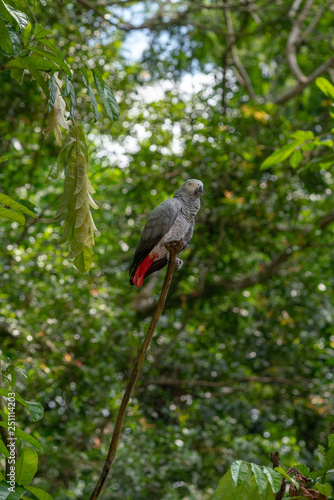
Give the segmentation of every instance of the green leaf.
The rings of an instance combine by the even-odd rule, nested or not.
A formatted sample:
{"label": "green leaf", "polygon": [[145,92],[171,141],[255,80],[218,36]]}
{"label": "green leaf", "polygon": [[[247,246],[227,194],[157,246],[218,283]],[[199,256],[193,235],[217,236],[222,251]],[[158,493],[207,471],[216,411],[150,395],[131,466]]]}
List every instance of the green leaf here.
{"label": "green leaf", "polygon": [[1,16],[3,20],[7,21],[8,23],[12,25],[13,23],[13,19],[11,15],[6,8],[4,4],[3,0],[0,0],[0,16]]}
{"label": "green leaf", "polygon": [[301,140],[301,141],[312,140],[314,137],[314,135],[312,131],[304,131],[300,130],[295,132],[290,136],[290,137],[294,139]]}
{"label": "green leaf", "polygon": [[32,436],[16,426],[15,430],[15,434],[23,440],[24,440],[34,446],[41,451],[41,446],[37,439],[36,439]]}
{"label": "green leaf", "polygon": [[280,488],[282,477],[281,479],[281,474],[272,469],[268,467],[263,467],[263,471],[266,475],[268,478],[273,493],[277,493]]}
{"label": "green leaf", "polygon": [[52,31],[50,30],[46,30],[44,27],[37,23],[38,24],[35,24],[34,34],[34,38],[38,40],[50,34],[52,34]]}
{"label": "green leaf", "polygon": [[98,121],[99,115],[99,113],[97,107],[97,102],[94,94],[93,89],[89,81],[88,74],[86,68],[83,67],[81,70],[83,81],[88,91],[88,93],[92,103],[94,112],[94,122]]}
{"label": "green leaf", "polygon": [[330,447],[334,445],[334,434],[330,434],[332,435],[329,435],[328,440],[328,446]]}
{"label": "green leaf", "polygon": [[236,488],[233,500],[249,500],[251,485],[251,477],[250,472],[241,485]]}
{"label": "green leaf", "polygon": [[16,485],[15,486],[15,491],[13,492],[8,489],[8,484],[6,480],[0,482],[0,500],[19,500],[26,492],[26,490],[20,486]]}
{"label": "green leaf", "polygon": [[229,500],[233,499],[236,488],[235,483],[232,477],[231,470],[229,469],[225,475],[223,477],[219,483],[212,500]]}
{"label": "green leaf", "polygon": [[23,29],[21,34],[22,38],[22,43],[23,41],[24,46],[26,46],[30,39],[32,35],[32,25],[29,20],[29,22],[28,25]]}
{"label": "green leaf", "polygon": [[16,22],[20,29],[22,30],[26,28],[30,22],[29,18],[25,13],[18,10],[9,5],[2,1],[2,3],[11,16]]}
{"label": "green leaf", "polygon": [[55,164],[51,169],[45,182],[47,183],[58,179],[63,171],[68,168],[67,167],[74,147],[74,145],[71,141],[71,143],[67,143],[61,150],[58,156]]}
{"label": "green leaf", "polygon": [[240,486],[249,475],[249,471],[248,466],[245,462],[241,460],[237,460],[232,463],[230,468],[231,470],[232,477],[236,485],[236,486]]}
{"label": "green leaf", "polygon": [[29,485],[32,480],[37,472],[38,459],[38,455],[35,450],[31,448],[23,447],[22,451],[15,464],[16,482],[21,485],[25,484]]}
{"label": "green leaf", "polygon": [[282,475],[298,489],[299,489],[299,483],[289,476],[286,471],[282,468],[280,467],[276,467],[274,470],[278,472]]}
{"label": "green leaf", "polygon": [[21,42],[20,37],[19,37],[17,32],[12,28],[9,28],[8,31],[10,36],[13,49],[13,56],[15,57],[19,56],[21,49]]}
{"label": "green leaf", "polygon": [[251,468],[254,474],[255,479],[258,486],[259,492],[261,494],[265,492],[267,485],[267,476],[263,473],[262,468],[257,465],[258,464],[251,463]]}
{"label": "green leaf", "polygon": [[316,146],[315,141],[310,141],[308,142],[307,142],[301,145],[301,150],[304,151],[312,151],[315,147]]}
{"label": "green leaf", "polygon": [[297,470],[301,473],[307,477],[311,477],[309,476],[310,472],[310,469],[304,464],[300,464],[296,465]]}
{"label": "green leaf", "polygon": [[24,486],[28,492],[29,491],[39,500],[52,500],[52,497],[48,493],[43,490],[42,490],[39,488],[28,485],[24,485]]}
{"label": "green leaf", "polygon": [[6,68],[17,67],[17,68],[34,69],[45,71],[55,70],[59,70],[59,66],[52,61],[36,56],[29,56],[24,58],[14,59],[5,64]]}
{"label": "green leaf", "polygon": [[37,217],[35,213],[33,212],[23,204],[19,203],[3,193],[0,193],[0,204],[7,206],[16,210],[24,213],[34,218],[36,218]]}
{"label": "green leaf", "polygon": [[70,77],[71,77],[71,73],[70,69],[67,64],[63,61],[63,59],[57,56],[52,52],[36,47],[30,46],[26,47],[33,52],[50,60],[57,64],[61,69],[63,69],[66,74]]}
{"label": "green leaf", "polygon": [[[35,214],[37,218],[38,215],[38,212],[34,204],[28,200],[18,199],[17,202],[21,205],[27,208],[30,212]],[[25,369],[24,365],[22,361],[18,362],[13,364],[14,367],[18,367],[24,369]]]}
{"label": "green leaf", "polygon": [[0,218],[8,219],[21,225],[25,225],[25,217],[20,213],[13,210],[8,209],[1,206],[0,207]]}
{"label": "green leaf", "polygon": [[317,471],[313,471],[309,473],[309,477],[315,481],[315,482],[322,478],[326,473],[326,469],[324,468],[322,469]]}
{"label": "green leaf", "polygon": [[[251,479],[251,488],[249,496],[247,500],[274,500],[275,496],[272,491],[271,487],[266,478],[266,487],[263,493],[259,493],[258,482],[257,484],[254,474]],[[236,500],[238,500],[237,497]]]}
{"label": "green leaf", "polygon": [[316,146],[325,146],[331,148],[333,147],[333,137],[331,134],[327,134],[326,136],[316,138],[315,141]]}
{"label": "green leaf", "polygon": [[53,107],[55,103],[57,88],[55,79],[53,75],[52,76],[48,82],[47,81],[50,95],[49,100],[49,105],[48,110],[47,112],[49,113]]}
{"label": "green leaf", "polygon": [[328,470],[334,468],[334,446],[331,446],[327,452],[326,455],[326,462],[327,468]]}
{"label": "green leaf", "polygon": [[334,87],[327,79],[323,77],[320,77],[316,79],[316,84],[318,87],[325,95],[333,100],[334,100]]}
{"label": "green leaf", "polygon": [[60,51],[50,39],[43,38],[39,38],[38,41],[42,44],[46,46],[53,52],[62,60],[64,60],[62,53]]}
{"label": "green leaf", "polygon": [[67,76],[67,78],[64,90],[62,95],[66,97],[69,95],[70,97],[71,103],[71,107],[70,114],[68,118],[68,119],[72,119],[74,115],[74,111],[76,102],[75,93],[73,85],[70,79]]}
{"label": "green leaf", "polygon": [[6,446],[0,437],[0,452],[7,458],[9,458],[10,455],[8,450]]}
{"label": "green leaf", "polygon": [[[44,410],[41,404],[37,402],[33,402],[25,401],[16,391],[15,394],[15,399],[28,409],[28,410],[32,417],[34,421],[40,420],[43,416],[44,414]],[[9,389],[2,388],[0,390],[0,395],[7,397],[9,392],[14,392],[12,391],[7,390]]]}
{"label": "green leaf", "polygon": [[95,84],[108,115],[112,121],[116,121],[119,117],[120,112],[118,104],[112,91],[104,81],[100,72],[96,69],[92,70],[94,78]]}
{"label": "green leaf", "polygon": [[271,167],[283,161],[288,158],[299,145],[303,142],[305,141],[301,140],[295,140],[290,143],[277,150],[268,157],[261,165],[261,170],[263,170]]}
{"label": "green leaf", "polygon": [[12,68],[10,72],[11,78],[15,79],[20,85],[22,85],[24,73],[24,69],[14,68]]}
{"label": "green leaf", "polygon": [[83,273],[88,272],[91,266],[93,255],[93,251],[92,249],[85,246],[82,251],[74,260],[74,264],[77,269],[81,272]]}
{"label": "green leaf", "polygon": [[312,167],[328,169],[334,162],[334,154],[329,154],[331,155],[325,155],[317,158],[313,158],[304,168],[305,170]]}
{"label": "green leaf", "polygon": [[315,483],[313,487],[314,489],[318,491],[326,497],[328,497],[330,496],[332,492],[332,488],[331,484],[327,483],[323,485],[319,483]]}
{"label": "green leaf", "polygon": [[299,165],[303,157],[301,151],[299,150],[295,150],[292,154],[289,161],[292,168],[297,168]]}
{"label": "green leaf", "polygon": [[13,55],[13,48],[11,38],[5,22],[0,16],[0,49],[4,52],[9,55]]}
{"label": "green leaf", "polygon": [[31,75],[36,81],[40,87],[43,91],[47,99],[49,99],[49,96],[50,94],[47,82],[44,78],[42,73],[38,70],[37,69],[29,68],[29,71]]}

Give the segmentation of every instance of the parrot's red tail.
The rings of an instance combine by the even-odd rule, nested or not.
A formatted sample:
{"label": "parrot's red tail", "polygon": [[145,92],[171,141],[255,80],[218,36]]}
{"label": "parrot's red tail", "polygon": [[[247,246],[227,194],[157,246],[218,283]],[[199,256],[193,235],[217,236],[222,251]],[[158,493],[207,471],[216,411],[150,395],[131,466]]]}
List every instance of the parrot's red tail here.
{"label": "parrot's red tail", "polygon": [[155,254],[151,254],[153,255],[148,255],[139,266],[136,271],[134,277],[132,281],[132,283],[138,285],[136,286],[141,287],[143,283],[144,278],[148,270],[151,266],[153,263],[156,256]]}

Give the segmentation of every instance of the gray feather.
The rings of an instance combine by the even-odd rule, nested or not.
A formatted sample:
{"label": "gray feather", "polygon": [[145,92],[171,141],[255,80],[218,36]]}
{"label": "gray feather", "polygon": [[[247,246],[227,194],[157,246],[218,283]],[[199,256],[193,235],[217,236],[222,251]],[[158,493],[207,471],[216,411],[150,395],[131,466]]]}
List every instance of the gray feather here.
{"label": "gray feather", "polygon": [[130,277],[132,279],[138,267],[155,246],[161,239],[172,227],[181,209],[182,205],[178,199],[172,198],[173,199],[166,200],[153,210],[149,216],[145,226],[140,240],[135,252],[134,259],[130,271]]}
{"label": "gray feather", "polygon": [[188,244],[192,238],[194,230],[195,222],[195,220],[193,220],[188,231],[183,239],[184,247],[183,246],[182,251]]}

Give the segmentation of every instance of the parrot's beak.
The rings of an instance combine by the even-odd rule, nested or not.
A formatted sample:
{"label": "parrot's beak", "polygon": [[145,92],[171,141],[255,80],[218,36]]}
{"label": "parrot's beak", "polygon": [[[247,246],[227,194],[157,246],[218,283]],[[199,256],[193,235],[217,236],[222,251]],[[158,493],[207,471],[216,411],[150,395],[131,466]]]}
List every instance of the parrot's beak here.
{"label": "parrot's beak", "polygon": [[203,186],[201,185],[197,188],[196,189],[194,193],[195,195],[202,196],[203,194]]}

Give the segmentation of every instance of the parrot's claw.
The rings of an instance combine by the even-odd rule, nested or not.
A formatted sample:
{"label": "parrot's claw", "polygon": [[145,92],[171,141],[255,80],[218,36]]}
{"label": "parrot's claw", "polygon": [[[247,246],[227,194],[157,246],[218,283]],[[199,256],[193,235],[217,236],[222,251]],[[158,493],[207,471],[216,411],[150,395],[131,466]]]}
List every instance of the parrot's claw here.
{"label": "parrot's claw", "polygon": [[161,247],[168,245],[177,246],[179,244],[179,240],[175,240],[171,239],[170,240],[166,240],[165,242],[161,244]]}
{"label": "parrot's claw", "polygon": [[181,259],[177,258],[176,261],[176,267],[179,271],[183,265],[183,261]]}

